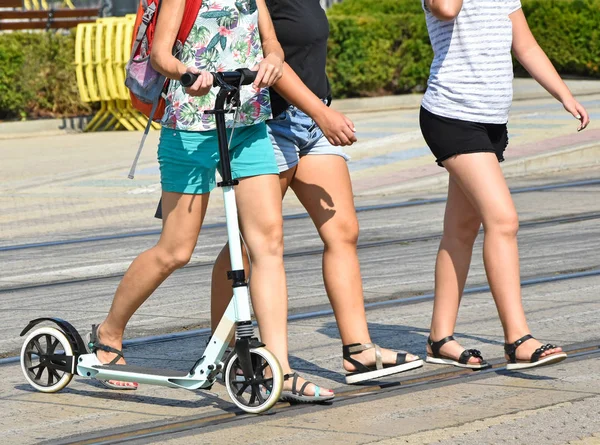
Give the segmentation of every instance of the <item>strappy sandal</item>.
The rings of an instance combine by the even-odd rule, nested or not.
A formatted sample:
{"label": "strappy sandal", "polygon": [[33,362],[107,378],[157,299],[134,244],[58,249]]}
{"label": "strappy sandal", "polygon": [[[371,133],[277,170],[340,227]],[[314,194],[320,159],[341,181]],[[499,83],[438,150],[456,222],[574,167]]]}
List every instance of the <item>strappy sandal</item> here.
{"label": "strappy sandal", "polygon": [[[354,384],[403,372],[423,366],[423,361],[418,358],[412,361],[406,361],[408,352],[402,351],[396,354],[396,362],[392,364],[383,364],[381,349],[378,345],[372,343],[362,344],[357,343],[343,346],[343,359],[355,366],[356,371],[346,374],[345,380],[347,384]],[[357,354],[370,349],[375,349],[375,353],[376,361],[375,365],[367,366],[350,356]]]}
{"label": "strappy sandal", "polygon": [[[124,356],[122,351],[104,344],[99,341],[97,331],[99,325],[92,325],[92,331],[86,335],[86,345],[89,352],[95,354],[99,350],[115,354],[117,356],[106,365],[116,365],[119,360],[124,357]],[[107,388],[115,390],[136,390],[138,386],[132,386],[118,385],[106,380],[96,380]]]}
{"label": "strappy sandal", "polygon": [[[428,336],[427,342],[431,349],[432,354],[427,354],[426,362],[436,364],[452,365],[458,367],[472,369],[483,369],[491,366],[483,358],[480,351],[475,349],[465,349],[461,354],[457,360],[451,357],[443,355],[440,352],[441,347],[448,342],[455,341],[454,336],[449,336],[435,342]],[[470,358],[479,358],[482,362],[475,364],[469,363]]]}
{"label": "strappy sandal", "polygon": [[531,368],[546,365],[554,364],[562,361],[567,358],[567,354],[564,352],[560,352],[540,358],[543,353],[549,350],[556,348],[558,346],[551,344],[547,344],[540,347],[535,350],[528,361],[526,360],[518,360],[516,357],[516,351],[518,347],[526,341],[534,338],[531,334],[527,334],[513,343],[505,344],[504,347],[505,352],[509,359],[506,369],[509,370],[515,370]]}
{"label": "strappy sandal", "polygon": [[292,403],[320,403],[330,401],[336,396],[333,394],[324,396],[320,394],[321,388],[315,384],[315,392],[313,396],[306,395],[304,392],[307,386],[313,382],[307,381],[306,380],[298,392],[297,388],[297,384],[299,376],[297,372],[284,375],[284,382],[293,379],[292,384],[292,390],[283,390],[280,397],[280,400]]}

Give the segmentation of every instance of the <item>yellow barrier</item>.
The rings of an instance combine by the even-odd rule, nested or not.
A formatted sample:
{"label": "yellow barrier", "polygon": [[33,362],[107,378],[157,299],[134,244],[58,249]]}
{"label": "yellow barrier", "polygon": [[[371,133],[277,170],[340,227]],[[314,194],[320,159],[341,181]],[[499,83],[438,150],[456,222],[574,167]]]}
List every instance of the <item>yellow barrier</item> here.
{"label": "yellow barrier", "polygon": [[52,8],[57,9],[57,7],[62,8],[75,9],[75,7],[71,0],[66,0],[51,2],[53,4],[49,5],[47,0],[24,0],[24,8],[27,10],[48,10]]}
{"label": "yellow barrier", "polygon": [[[124,129],[130,131],[143,131],[148,121],[146,117],[131,106],[128,90],[125,85],[125,67],[129,59],[131,51],[130,47],[135,19],[135,14],[124,17],[112,18],[99,18],[95,23],[78,25],[76,34],[75,47],[75,64],[77,84],[81,100],[87,103],[100,102],[100,109],[86,127],[85,131],[115,130]],[[160,129],[160,124],[153,122],[152,127],[156,129]]]}

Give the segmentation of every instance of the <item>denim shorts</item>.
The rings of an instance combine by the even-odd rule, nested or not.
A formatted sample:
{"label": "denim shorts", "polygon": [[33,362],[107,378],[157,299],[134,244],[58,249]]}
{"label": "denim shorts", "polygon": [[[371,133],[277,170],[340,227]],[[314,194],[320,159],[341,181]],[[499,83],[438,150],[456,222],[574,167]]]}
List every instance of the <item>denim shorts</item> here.
{"label": "denim shorts", "polygon": [[[176,130],[162,127],[158,151],[158,159],[160,168],[162,191],[186,194],[203,194],[212,191],[216,186],[216,171],[219,167],[219,155],[218,140],[216,130],[197,132]],[[234,179],[270,174],[278,174],[272,145],[268,135],[265,123],[236,128],[229,148],[232,174]],[[227,133],[229,141],[232,132],[228,128]]]}
{"label": "denim shorts", "polygon": [[338,155],[347,161],[351,159],[341,147],[331,145],[320,129],[309,116],[294,106],[291,106],[286,110],[273,119],[267,121],[267,126],[274,149],[276,162],[280,173],[288,170],[296,166],[303,155]]}

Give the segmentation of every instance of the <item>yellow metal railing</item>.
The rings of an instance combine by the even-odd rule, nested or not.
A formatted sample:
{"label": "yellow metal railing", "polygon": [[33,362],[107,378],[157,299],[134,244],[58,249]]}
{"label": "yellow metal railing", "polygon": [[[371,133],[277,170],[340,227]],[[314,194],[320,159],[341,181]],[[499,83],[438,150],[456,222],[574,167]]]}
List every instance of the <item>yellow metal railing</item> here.
{"label": "yellow metal railing", "polygon": [[[75,46],[75,63],[77,83],[81,100],[87,103],[100,102],[100,109],[86,127],[85,131],[114,130],[124,129],[130,131],[143,131],[149,119],[132,107],[129,98],[129,92],[124,83],[125,79],[125,67],[131,52],[130,48],[135,18],[135,14],[122,17],[99,18],[95,23],[81,24],[77,27]],[[161,126],[155,122],[151,125],[157,129]]]}
{"label": "yellow metal railing", "polygon": [[51,2],[50,6],[47,0],[24,0],[24,9],[29,10],[48,10],[52,7],[56,9],[57,7],[62,8],[75,9],[75,7],[71,0],[64,0]]}

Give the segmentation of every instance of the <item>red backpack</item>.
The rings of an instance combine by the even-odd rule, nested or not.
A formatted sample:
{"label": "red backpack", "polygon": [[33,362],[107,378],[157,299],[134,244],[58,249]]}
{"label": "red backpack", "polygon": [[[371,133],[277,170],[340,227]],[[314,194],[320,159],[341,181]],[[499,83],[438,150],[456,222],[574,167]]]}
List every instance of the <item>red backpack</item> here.
{"label": "red backpack", "polygon": [[[126,68],[126,85],[130,90],[131,101],[134,107],[153,120],[156,115],[162,117],[165,106],[165,101],[161,94],[168,87],[169,80],[153,69],[150,62],[150,57],[156,25],[161,5],[161,0],[141,0],[134,27],[131,56]],[[174,54],[179,54],[195,22],[203,0],[185,0],[185,9],[182,21],[175,44]],[[155,105],[154,116],[151,111]]]}
{"label": "red backpack", "polygon": [[[165,99],[163,95],[170,82],[166,77],[154,70],[150,62],[150,57],[156,25],[161,5],[161,0],[140,0],[140,5],[138,10],[134,27],[131,56],[126,68],[126,78],[125,83],[129,90],[133,107],[150,118],[130,172],[129,177],[133,178],[136,165],[151,125],[152,121],[161,119],[165,109]],[[185,8],[183,17],[173,50],[173,54],[177,57],[180,53],[192,29],[202,5],[202,0],[185,0]]]}

